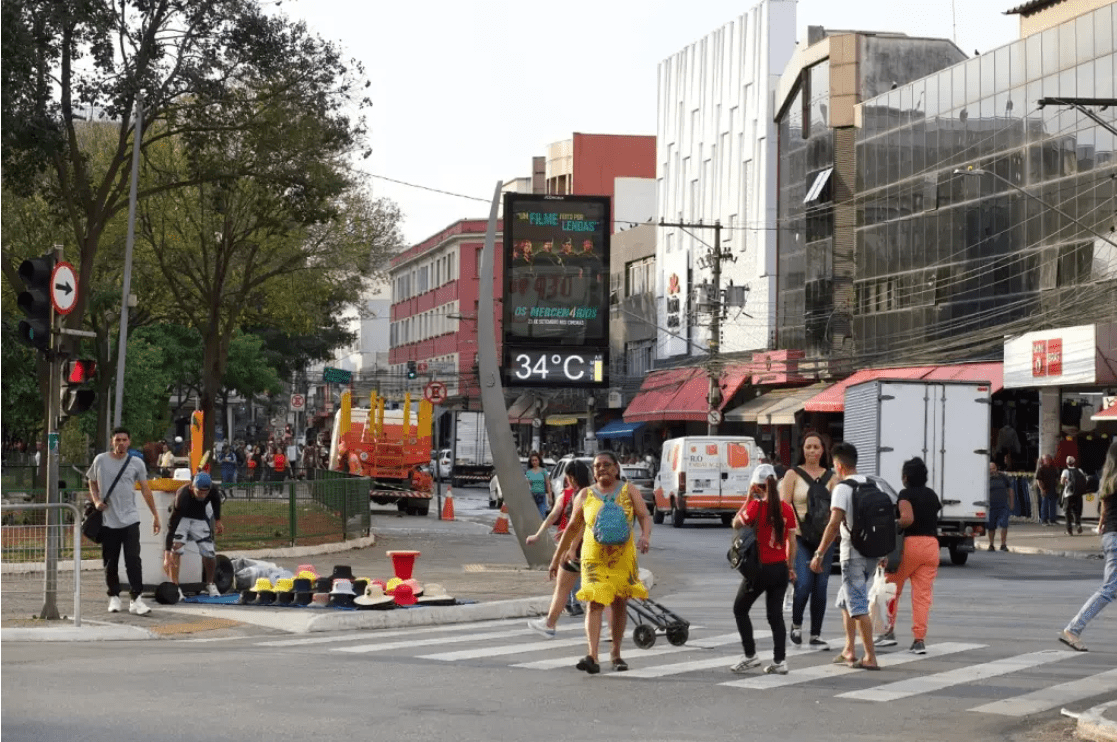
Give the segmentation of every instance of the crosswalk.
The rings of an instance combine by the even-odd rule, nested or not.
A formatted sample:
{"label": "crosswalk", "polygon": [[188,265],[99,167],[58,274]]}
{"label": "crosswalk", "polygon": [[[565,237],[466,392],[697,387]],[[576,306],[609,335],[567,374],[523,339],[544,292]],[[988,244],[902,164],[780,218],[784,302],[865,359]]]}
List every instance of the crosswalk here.
{"label": "crosswalk", "polygon": [[[759,669],[740,676],[729,674],[727,669],[741,657],[738,633],[692,626],[687,644],[678,647],[663,642],[643,651],[630,645],[626,636],[624,655],[632,667],[627,673],[609,672],[605,661],[601,678],[611,682],[645,682],[669,679],[709,682],[728,691],[762,691],[795,686],[816,687],[833,698],[854,703],[884,703],[939,694],[984,701],[967,709],[976,713],[1015,717],[1044,712],[1117,691],[1117,669],[1112,669],[1112,658],[1060,649],[1017,652],[974,642],[930,642],[926,654],[916,655],[905,651],[877,652],[882,672],[868,672],[832,662],[836,652],[819,652],[807,647],[789,649],[790,672],[785,675],[765,674]],[[439,666],[458,662],[513,668],[525,671],[569,671],[584,649],[581,624],[560,624],[556,638],[542,640],[519,619],[373,632],[352,632],[334,635],[284,638],[257,642],[260,647],[328,651],[351,656],[402,657]],[[755,634],[762,657],[771,657],[770,632],[757,629]],[[610,643],[606,629],[602,638],[601,656],[608,658]],[[985,681],[1011,676],[1012,681],[996,685]],[[990,688],[1006,696],[990,701]],[[984,688],[981,693],[967,693],[965,686]]]}

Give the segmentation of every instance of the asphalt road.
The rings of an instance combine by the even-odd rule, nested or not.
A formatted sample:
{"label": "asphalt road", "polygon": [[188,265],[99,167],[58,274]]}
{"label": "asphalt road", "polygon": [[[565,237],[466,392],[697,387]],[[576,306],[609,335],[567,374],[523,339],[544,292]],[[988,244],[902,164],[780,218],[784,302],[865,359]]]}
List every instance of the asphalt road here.
{"label": "asphalt road", "polygon": [[[880,652],[885,669],[877,674],[830,666],[832,652],[789,652],[789,676],[733,675],[726,670],[740,652],[730,608],[737,584],[723,562],[730,531],[713,521],[680,528],[656,527],[651,552],[640,561],[657,575],[653,597],[692,623],[687,644],[675,648],[662,635],[648,651],[632,646],[630,623],[623,650],[632,671],[588,676],[572,667],[584,651],[577,621],[564,618],[557,638],[549,641],[529,632],[521,621],[307,636],[246,635],[226,639],[76,644],[4,644],[2,732],[11,740],[121,740],[156,734],[174,740],[301,740],[327,737],[463,740],[519,739],[764,740],[930,740],[1055,739],[1065,728],[1059,708],[1084,709],[1117,696],[1117,608],[1101,613],[1085,634],[1090,653],[1071,653],[1055,641],[1055,634],[1101,581],[1100,561],[980,552],[964,567],[941,565],[925,657],[908,655],[910,609],[905,598],[896,632],[901,645]],[[492,523],[485,490],[455,490],[456,517]],[[837,641],[841,631],[838,611],[830,608],[823,636]],[[759,604],[752,612],[757,632],[767,629]],[[771,640],[759,639],[760,657],[770,659]],[[396,519],[397,524],[420,529],[425,519]],[[392,515],[386,511],[375,518],[388,528]],[[831,602],[840,580],[830,580]]]}

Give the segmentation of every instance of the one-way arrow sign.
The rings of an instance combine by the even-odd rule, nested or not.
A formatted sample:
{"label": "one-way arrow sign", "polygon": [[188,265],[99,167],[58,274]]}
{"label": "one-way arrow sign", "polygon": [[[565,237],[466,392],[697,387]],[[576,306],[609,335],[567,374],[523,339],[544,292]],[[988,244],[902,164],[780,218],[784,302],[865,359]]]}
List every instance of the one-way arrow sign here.
{"label": "one-way arrow sign", "polygon": [[60,262],[55,265],[51,278],[51,300],[56,311],[61,314],[67,314],[72,311],[76,303],[78,295],[76,274],[72,265],[66,262]]}

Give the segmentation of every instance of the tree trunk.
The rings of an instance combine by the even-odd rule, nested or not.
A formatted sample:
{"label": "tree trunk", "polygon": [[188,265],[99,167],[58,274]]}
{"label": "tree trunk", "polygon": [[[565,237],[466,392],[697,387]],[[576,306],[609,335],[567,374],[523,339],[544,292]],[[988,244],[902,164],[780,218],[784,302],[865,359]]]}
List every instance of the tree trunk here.
{"label": "tree trunk", "polygon": [[215,414],[217,396],[221,388],[230,339],[220,328],[217,322],[211,321],[210,325],[203,330],[204,355],[202,377],[202,388],[200,396],[200,408],[203,412],[203,451],[212,451],[215,438]]}

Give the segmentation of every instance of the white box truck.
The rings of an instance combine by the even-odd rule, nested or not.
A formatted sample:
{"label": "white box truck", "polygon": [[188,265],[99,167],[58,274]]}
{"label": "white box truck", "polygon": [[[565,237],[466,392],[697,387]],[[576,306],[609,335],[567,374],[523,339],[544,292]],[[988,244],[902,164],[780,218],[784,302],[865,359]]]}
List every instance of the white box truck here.
{"label": "white box truck", "polygon": [[468,411],[459,411],[457,415],[451,480],[452,486],[487,486],[492,478],[494,471],[493,459],[483,413]]}
{"label": "white box truck", "polygon": [[919,455],[928,467],[928,486],[938,494],[942,505],[939,518],[938,535],[940,546],[948,548],[952,563],[962,566],[974,548],[974,537],[984,533],[988,503],[991,384],[982,382],[895,380],[877,379],[848,387],[845,398],[844,439],[858,448],[858,473],[881,476],[900,491],[902,464],[909,459]]}

